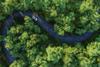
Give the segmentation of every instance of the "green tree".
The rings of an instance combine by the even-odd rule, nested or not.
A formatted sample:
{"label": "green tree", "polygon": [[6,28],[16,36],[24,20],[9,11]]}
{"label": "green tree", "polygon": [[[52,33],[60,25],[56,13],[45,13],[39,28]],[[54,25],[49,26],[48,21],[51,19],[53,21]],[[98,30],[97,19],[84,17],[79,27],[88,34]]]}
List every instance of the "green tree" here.
{"label": "green tree", "polygon": [[54,63],[60,62],[59,61],[63,56],[63,48],[61,47],[50,47],[50,46],[46,49],[47,55],[47,59],[48,61],[52,61]]}

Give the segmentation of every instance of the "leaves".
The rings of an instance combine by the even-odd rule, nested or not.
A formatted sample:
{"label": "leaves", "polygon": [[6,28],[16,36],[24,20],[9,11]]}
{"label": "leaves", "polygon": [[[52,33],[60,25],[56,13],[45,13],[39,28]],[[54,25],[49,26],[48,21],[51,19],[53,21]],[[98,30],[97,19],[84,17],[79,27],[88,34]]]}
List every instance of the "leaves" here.
{"label": "leaves", "polygon": [[62,57],[62,50],[64,50],[60,47],[49,47],[46,49],[47,55],[47,60],[50,61],[54,61],[52,62],[57,63]]}
{"label": "leaves", "polygon": [[[87,67],[98,66],[100,63],[100,56],[99,58],[100,52],[100,36],[96,36],[96,39],[95,39],[91,42],[84,43],[74,44],[76,46],[69,46],[69,44],[63,44],[63,45],[59,43],[54,41],[54,39],[50,38],[44,30],[43,30],[34,22],[29,17],[25,16],[25,19],[24,17],[25,22],[20,24],[18,21],[14,21],[17,22],[12,26],[9,29],[7,35],[5,39],[6,40],[6,44],[5,47],[10,50],[10,53],[17,58],[10,66],[11,67],[34,67]],[[44,17],[44,19],[47,19],[54,27],[54,31],[59,34],[62,35],[64,35],[64,33],[68,32],[72,34],[82,35],[84,33],[88,31],[92,32],[95,31],[100,28],[100,24],[96,21],[100,16],[99,13],[95,12],[99,9],[99,0],[82,0],[84,1],[78,0],[39,0],[41,1],[33,0],[0,0],[0,9],[1,7],[0,14],[0,20],[6,21],[4,19],[6,18],[8,14],[11,14],[13,10],[20,10],[24,11],[30,9],[38,13]],[[0,36],[0,40],[4,39],[2,38],[4,37]],[[60,45],[62,46],[59,46]]]}
{"label": "leaves", "polygon": [[99,56],[100,54],[100,42],[94,42],[88,45],[90,46],[87,46],[87,53],[88,53],[90,57],[97,56]]}
{"label": "leaves", "polygon": [[11,67],[24,67],[25,66],[25,62],[24,64],[23,60],[17,60],[13,62],[14,63],[9,66]]}

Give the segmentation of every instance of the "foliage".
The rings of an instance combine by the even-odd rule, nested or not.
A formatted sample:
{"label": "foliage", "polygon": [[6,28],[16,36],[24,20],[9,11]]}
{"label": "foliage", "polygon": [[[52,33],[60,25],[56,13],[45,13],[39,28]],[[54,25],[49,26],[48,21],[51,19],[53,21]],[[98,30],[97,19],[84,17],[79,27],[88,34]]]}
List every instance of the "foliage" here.
{"label": "foliage", "polygon": [[9,66],[11,67],[24,67],[25,65],[25,63],[21,60],[17,60],[13,62],[14,63]]}
{"label": "foliage", "polygon": [[[81,34],[82,34],[87,31],[94,31],[98,29],[99,26],[100,28],[100,24],[95,20],[100,17],[100,15],[96,13],[96,10],[99,9],[99,8],[100,7],[95,4],[99,1],[98,0],[94,2],[94,0],[82,0],[84,1],[76,0],[77,1],[69,0],[55,0],[57,1],[53,0],[49,1],[50,0],[40,0],[38,3],[37,0],[17,0],[19,1],[13,0],[6,0],[3,2],[1,2],[1,8],[4,9],[0,11],[1,12],[5,13],[3,14],[8,14],[12,12],[12,11],[16,9],[17,10],[23,10],[32,9],[32,10],[43,14],[45,18],[49,21],[53,21],[50,23],[54,23],[54,29],[58,34],[63,35],[65,31],[66,32],[75,33],[80,35]],[[0,13],[1,17],[5,17],[1,14]],[[94,28],[95,26],[95,30]],[[54,21],[56,22],[53,22]]]}
{"label": "foliage", "polygon": [[58,62],[62,57],[62,55],[63,49],[60,47],[55,47],[51,48],[53,47],[48,47],[46,51],[47,53],[47,59],[48,61],[52,61],[54,63]]}
{"label": "foliage", "polygon": [[[59,42],[55,42],[54,39],[50,38],[47,33],[43,30],[34,22],[28,17],[27,16],[23,19],[26,21],[21,24],[17,21],[15,21],[16,23],[11,26],[8,31],[7,35],[5,39],[6,40],[6,44],[5,47],[9,49],[11,54],[15,57],[16,57],[16,60],[9,66],[12,67],[99,67],[100,63],[100,35],[97,36],[90,42],[74,44],[74,46],[70,46],[69,44],[60,44]],[[25,11],[26,10],[31,9],[36,12],[43,16],[47,21],[51,21],[49,23],[53,24],[54,28],[54,31],[61,35],[64,35],[64,33],[68,32],[72,34],[75,34],[80,35],[88,31],[94,31],[100,28],[100,23],[96,21],[99,17],[100,19],[100,14],[96,12],[96,11],[100,9],[99,4],[100,2],[97,2],[100,0],[38,0],[40,1],[34,0],[0,0],[0,20],[4,21],[4,20],[7,16],[7,15],[11,14],[13,10],[21,10]],[[0,38],[1,41],[3,39],[1,35]]]}

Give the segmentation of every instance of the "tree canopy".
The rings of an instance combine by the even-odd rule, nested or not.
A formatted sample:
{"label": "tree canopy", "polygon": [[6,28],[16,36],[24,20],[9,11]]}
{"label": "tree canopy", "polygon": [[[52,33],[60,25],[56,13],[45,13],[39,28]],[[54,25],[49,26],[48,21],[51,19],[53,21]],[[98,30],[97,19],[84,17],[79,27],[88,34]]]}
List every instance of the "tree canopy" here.
{"label": "tree canopy", "polygon": [[[16,23],[11,26],[8,31],[5,39],[6,43],[5,47],[10,50],[10,53],[17,59],[8,67],[99,67],[100,65],[100,35],[96,36],[90,41],[88,41],[84,43],[78,43],[73,45],[75,46],[72,46],[69,44],[64,43],[64,44],[57,42],[55,40],[48,36],[48,33],[47,33],[39,27],[36,23],[32,21],[29,17],[25,16],[24,20],[26,21],[21,24],[17,21],[13,21],[16,22]],[[36,12],[40,15],[44,17],[44,19],[45,19],[54,26],[54,31],[58,33],[59,35],[63,35],[66,33],[72,34],[81,35],[86,32],[92,32],[98,30],[100,27],[100,23],[96,20],[100,18],[100,14],[96,11],[100,9],[100,4],[99,0],[38,0],[40,1],[34,0],[0,0],[0,21],[5,21],[6,17],[14,11],[12,10],[20,10],[24,11],[30,9],[34,12]],[[0,36],[0,40],[2,40],[2,36]],[[0,67],[4,67],[1,65],[0,63]],[[1,47],[0,50],[1,52]]]}

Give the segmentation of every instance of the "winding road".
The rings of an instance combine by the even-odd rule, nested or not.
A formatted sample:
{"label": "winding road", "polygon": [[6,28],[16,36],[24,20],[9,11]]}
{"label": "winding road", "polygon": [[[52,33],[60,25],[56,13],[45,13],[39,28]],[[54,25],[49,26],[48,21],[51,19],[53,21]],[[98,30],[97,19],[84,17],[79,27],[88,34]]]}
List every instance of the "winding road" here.
{"label": "winding road", "polygon": [[[52,36],[52,38],[57,40],[61,42],[61,43],[65,43],[74,44],[79,42],[83,42],[86,41],[94,35],[94,32],[87,32],[80,36],[74,35],[71,36],[67,35],[62,36],[57,34],[53,29],[51,25],[45,20],[41,18],[38,14],[34,13],[31,11],[24,11],[26,12],[19,11],[15,11],[10,15],[9,15],[5,21],[4,25],[1,32],[0,33],[2,36],[6,37],[8,28],[14,23],[14,18],[17,18],[19,20],[24,20],[22,19],[26,16],[28,16],[34,21],[36,21],[34,22],[42,28],[42,29],[48,33],[51,38]],[[4,47],[6,46],[4,46],[6,42],[5,42],[4,38],[2,42],[1,40],[1,46],[2,44],[4,54],[9,64],[13,62],[15,58],[11,55],[10,56],[9,50]]]}

